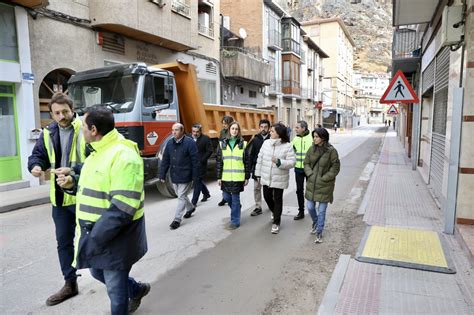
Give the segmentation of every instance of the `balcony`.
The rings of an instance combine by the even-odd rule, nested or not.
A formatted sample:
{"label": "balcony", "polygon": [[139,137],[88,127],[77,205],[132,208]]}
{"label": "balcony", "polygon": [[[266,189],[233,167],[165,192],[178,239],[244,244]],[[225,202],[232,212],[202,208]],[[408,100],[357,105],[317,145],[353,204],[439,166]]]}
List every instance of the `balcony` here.
{"label": "balcony", "polygon": [[221,64],[224,76],[230,78],[246,81],[250,83],[257,84],[270,85],[272,74],[272,70],[273,68],[271,63],[253,54],[242,48],[236,47],[224,47],[221,51]]}
{"label": "balcony", "polygon": [[282,39],[282,44],[283,52],[292,52],[299,56],[301,55],[300,43],[294,40],[289,38],[284,38],[286,39]]}
{"label": "balcony", "polygon": [[198,32],[203,35],[213,38],[214,38],[214,29],[212,27],[208,27],[200,23],[198,23]]}
{"label": "balcony", "polygon": [[282,83],[282,90],[283,94],[287,95],[298,96],[298,97],[302,95],[301,94],[300,82],[291,80],[283,80]]}
{"label": "balcony", "polygon": [[172,0],[171,6],[171,10],[186,17],[190,17],[190,5],[184,0]]}
{"label": "balcony", "polygon": [[[114,1],[88,0],[89,6],[91,25],[94,29],[101,31],[106,31],[122,35],[126,37],[167,48],[173,51],[186,51],[191,49],[195,49],[195,39],[198,35],[192,36],[189,31],[191,27],[191,20],[188,18],[183,18],[183,15],[190,14],[189,5],[186,5],[185,0],[178,1],[174,0],[172,2],[171,9],[159,9],[153,2],[143,2],[140,0],[128,0],[125,6],[123,1]],[[173,27],[176,25],[180,25],[180,27]],[[179,10],[180,14],[175,14]]]}
{"label": "balcony", "polygon": [[281,80],[272,79],[270,82],[270,86],[268,87],[268,91],[269,95],[277,95],[282,93],[282,84]]}
{"label": "balcony", "polygon": [[12,0],[13,3],[32,9],[36,9],[46,7],[49,3],[49,1],[47,0]]}
{"label": "balcony", "polygon": [[281,34],[279,31],[275,30],[269,30],[268,33],[268,48],[272,49],[273,50],[281,50]]}
{"label": "balcony", "polygon": [[415,72],[417,68],[420,61],[420,53],[421,37],[418,32],[414,29],[410,28],[400,28],[395,30],[393,35],[392,50],[392,74],[396,73],[399,69],[400,70],[405,73],[410,73]]}
{"label": "balcony", "polygon": [[426,23],[430,22],[434,14],[438,4],[440,0],[393,0],[393,26],[398,26],[405,25]]}

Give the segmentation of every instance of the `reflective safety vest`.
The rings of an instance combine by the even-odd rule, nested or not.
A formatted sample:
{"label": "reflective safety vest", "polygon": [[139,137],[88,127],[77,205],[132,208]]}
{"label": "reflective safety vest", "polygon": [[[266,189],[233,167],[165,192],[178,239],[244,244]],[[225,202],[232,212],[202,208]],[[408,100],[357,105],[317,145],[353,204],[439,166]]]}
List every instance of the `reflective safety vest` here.
{"label": "reflective safety vest", "polygon": [[[81,129],[82,123],[80,119],[77,118],[72,121],[72,125],[74,130],[68,161],[68,165],[64,165],[63,167],[73,167],[85,160],[85,141],[83,141],[83,137]],[[59,167],[60,161],[56,161],[53,141],[51,140],[50,129],[45,128],[43,132],[44,142],[52,169]],[[56,201],[56,189],[55,185],[56,179],[56,175],[51,172],[50,179],[50,197],[51,203],[55,206],[57,206]],[[64,193],[64,196],[62,206],[74,205],[76,201],[74,196]]]}
{"label": "reflective safety vest", "polygon": [[246,141],[242,144],[244,145],[240,146],[237,143],[232,150],[228,143],[222,151],[223,167],[221,180],[229,182],[245,182],[245,167],[243,159],[244,157],[244,152],[247,145]]}
{"label": "reflective safety vest", "polygon": [[90,143],[94,150],[88,157],[82,168],[78,184],[76,210],[76,236],[75,243],[75,259],[73,265],[75,266],[79,242],[84,231],[80,225],[80,221],[97,222],[104,213],[113,205],[121,211],[133,216],[133,220],[137,220],[144,216],[144,173],[143,162],[136,143],[126,139],[115,129],[108,133],[99,141]]}
{"label": "reflective safety vest", "polygon": [[306,134],[308,135],[302,137],[298,136],[295,137],[292,141],[292,143],[296,150],[296,161],[295,168],[304,168],[304,162],[305,156],[307,152],[311,147],[313,143],[313,141],[311,133]]}

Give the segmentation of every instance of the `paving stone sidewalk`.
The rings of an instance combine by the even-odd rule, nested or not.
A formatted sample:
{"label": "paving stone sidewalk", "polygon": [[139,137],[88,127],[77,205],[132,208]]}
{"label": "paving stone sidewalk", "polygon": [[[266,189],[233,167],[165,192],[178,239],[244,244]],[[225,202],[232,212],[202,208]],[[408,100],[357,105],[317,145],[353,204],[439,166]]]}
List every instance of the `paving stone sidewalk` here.
{"label": "paving stone sidewalk", "polygon": [[411,170],[411,164],[395,133],[389,130],[386,135],[380,156],[365,197],[362,208],[358,212],[364,214],[363,219],[368,225],[389,226],[439,232],[446,246],[447,255],[457,272],[456,274],[447,274],[359,262],[352,258],[342,257],[337,265],[318,311],[319,314],[464,314],[474,314],[474,271],[470,264],[467,256],[453,235],[442,234],[443,222],[443,214],[434,201],[426,185],[417,171]]}

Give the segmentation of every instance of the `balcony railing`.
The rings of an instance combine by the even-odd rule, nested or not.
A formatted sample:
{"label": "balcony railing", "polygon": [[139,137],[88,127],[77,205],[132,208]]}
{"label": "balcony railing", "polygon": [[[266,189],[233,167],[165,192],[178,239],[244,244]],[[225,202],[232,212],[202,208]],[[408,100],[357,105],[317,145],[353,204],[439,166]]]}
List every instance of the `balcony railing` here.
{"label": "balcony railing", "polygon": [[268,89],[269,93],[270,94],[274,94],[281,93],[282,91],[282,84],[281,80],[272,79],[270,82],[270,85]]}
{"label": "balcony railing", "polygon": [[291,80],[282,80],[282,92],[285,94],[297,95],[301,95],[300,82]]}
{"label": "balcony railing", "polygon": [[214,29],[212,27],[208,27],[200,23],[198,23],[198,32],[201,34],[214,38]]}
{"label": "balcony railing", "polygon": [[298,55],[300,55],[301,51],[300,50],[300,43],[292,39],[288,38],[284,39],[282,39],[282,47],[284,52],[293,52]]}
{"label": "balcony railing", "polygon": [[190,5],[183,0],[172,0],[171,8],[174,12],[178,13],[187,17],[190,17]]}
{"label": "balcony railing", "polygon": [[279,31],[275,30],[269,30],[268,33],[268,47],[276,49],[280,49],[281,47],[281,34]]}
{"label": "balcony railing", "polygon": [[273,67],[272,63],[257,56],[251,53],[246,49],[238,47],[223,47],[221,54],[221,62],[224,76],[253,82],[268,85],[270,84],[272,71]]}
{"label": "balcony railing", "polygon": [[420,57],[420,51],[421,37],[415,29],[405,28],[401,29],[397,29],[394,33],[393,37],[392,52],[392,59],[398,59],[409,58]]}

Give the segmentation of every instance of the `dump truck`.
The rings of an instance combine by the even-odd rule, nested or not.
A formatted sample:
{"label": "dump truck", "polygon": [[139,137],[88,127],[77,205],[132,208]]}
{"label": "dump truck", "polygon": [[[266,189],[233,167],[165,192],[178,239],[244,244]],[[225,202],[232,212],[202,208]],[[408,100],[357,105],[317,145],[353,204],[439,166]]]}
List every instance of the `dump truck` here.
{"label": "dump truck", "polygon": [[243,135],[247,140],[258,132],[258,124],[261,118],[274,121],[275,114],[272,110],[267,110],[203,103],[194,65],[175,62],[152,66],[148,66],[144,63],[137,63],[116,65],[79,72],[73,75],[68,82],[68,91],[73,100],[76,113],[83,115],[85,108],[92,106],[104,106],[113,112],[117,129],[124,137],[137,143],[141,155],[144,161],[145,185],[155,185],[161,194],[168,197],[176,197],[169,175],[164,183],[160,182],[158,178],[161,159],[168,140],[172,138],[171,128],[174,123],[180,122],[184,125],[186,133],[190,132],[193,124],[201,123],[203,132],[211,138],[215,149],[217,145],[223,116],[230,115],[240,123]]}

